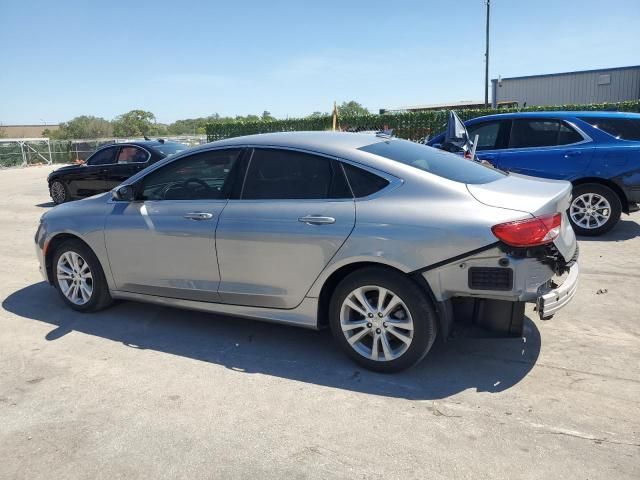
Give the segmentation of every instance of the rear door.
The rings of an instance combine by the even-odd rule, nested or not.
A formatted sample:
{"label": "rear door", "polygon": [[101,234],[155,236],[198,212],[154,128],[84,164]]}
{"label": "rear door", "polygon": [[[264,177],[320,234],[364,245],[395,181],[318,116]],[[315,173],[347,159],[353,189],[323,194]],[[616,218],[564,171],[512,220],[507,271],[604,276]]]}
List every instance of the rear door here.
{"label": "rear door", "polygon": [[571,125],[559,119],[534,117],[530,118],[517,118],[512,121],[507,148],[501,152],[497,165],[500,169],[522,174],[554,179],[565,179],[570,180],[576,177],[588,167],[594,150],[593,143],[586,138]]}
{"label": "rear door", "polygon": [[114,163],[110,165],[106,166],[104,179],[106,190],[109,190],[117,186],[144,168],[148,163],[151,157],[150,153],[142,147],[133,145],[121,145]]}
{"label": "rear door", "polygon": [[341,167],[334,159],[297,151],[273,148],[257,148],[251,152],[242,189],[237,199],[231,199],[221,215],[216,232],[216,245],[221,278],[219,293],[222,302],[243,305],[291,309],[299,304],[316,279],[350,234],[355,224],[355,203]]}

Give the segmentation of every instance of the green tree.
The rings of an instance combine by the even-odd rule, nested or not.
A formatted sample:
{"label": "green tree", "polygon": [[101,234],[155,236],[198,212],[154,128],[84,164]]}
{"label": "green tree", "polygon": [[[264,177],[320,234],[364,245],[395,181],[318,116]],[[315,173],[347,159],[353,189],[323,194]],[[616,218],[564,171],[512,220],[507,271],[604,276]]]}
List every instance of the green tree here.
{"label": "green tree", "polygon": [[109,137],[113,135],[113,127],[111,123],[103,118],[91,116],[83,115],[74,118],[66,122],[61,123],[58,130],[53,131],[46,129],[43,133],[44,136],[48,136],[55,139],[89,139]]}
{"label": "green tree", "polygon": [[113,132],[116,137],[134,137],[154,135],[156,131],[156,118],[152,112],[137,109],[118,116],[113,122]]}
{"label": "green tree", "polygon": [[272,121],[276,120],[271,114],[269,111],[265,110],[266,111],[263,111],[261,118],[262,121]]}
{"label": "green tree", "polygon": [[325,112],[316,111],[306,117],[309,118],[320,118],[325,117],[330,115],[329,113]]}
{"label": "green tree", "polygon": [[341,116],[350,116],[367,115],[371,113],[358,102],[351,100],[353,101],[344,102],[338,106],[338,114]]}

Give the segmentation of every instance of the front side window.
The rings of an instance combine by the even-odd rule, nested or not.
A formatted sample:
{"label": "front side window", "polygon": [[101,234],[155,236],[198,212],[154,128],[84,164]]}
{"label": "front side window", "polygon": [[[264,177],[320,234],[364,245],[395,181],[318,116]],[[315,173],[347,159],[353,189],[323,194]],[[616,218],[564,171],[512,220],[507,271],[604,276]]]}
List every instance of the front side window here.
{"label": "front side window", "polygon": [[149,157],[148,153],[140,148],[133,146],[125,146],[120,148],[120,151],[117,159],[117,163],[142,163],[146,162]]}
{"label": "front side window", "polygon": [[245,180],[241,198],[250,200],[263,199],[329,199],[352,198],[350,190],[342,171],[337,163],[325,157],[293,151],[273,149],[255,149],[250,160]]}
{"label": "front side window", "polygon": [[115,155],[117,148],[115,147],[108,147],[98,151],[87,160],[87,165],[95,166],[96,165],[103,165],[115,163]]}
{"label": "front side window", "polygon": [[564,145],[578,142],[582,140],[582,136],[569,126],[558,120],[528,119],[513,119],[509,143],[509,148],[516,148],[547,147],[551,146]]}
{"label": "front side window", "polygon": [[590,117],[581,117],[579,118],[594,127],[603,131],[613,136],[618,139],[627,140],[640,141],[640,119],[622,118]]}
{"label": "front side window", "polygon": [[467,128],[470,140],[473,142],[477,134],[479,136],[478,140],[477,151],[498,149],[504,147],[501,141],[502,138],[500,134],[501,126],[505,122],[489,122],[472,125]]}
{"label": "front side window", "polygon": [[168,164],[152,172],[144,177],[140,189],[140,200],[190,200],[219,199],[223,198],[223,187],[231,170],[241,154],[240,148],[230,150],[219,150],[197,153]]}
{"label": "front side window", "polygon": [[479,184],[488,183],[503,178],[505,174],[497,170],[466,159],[461,156],[405,140],[395,139],[375,143],[359,148],[359,150],[387,158],[453,181],[470,184]]}

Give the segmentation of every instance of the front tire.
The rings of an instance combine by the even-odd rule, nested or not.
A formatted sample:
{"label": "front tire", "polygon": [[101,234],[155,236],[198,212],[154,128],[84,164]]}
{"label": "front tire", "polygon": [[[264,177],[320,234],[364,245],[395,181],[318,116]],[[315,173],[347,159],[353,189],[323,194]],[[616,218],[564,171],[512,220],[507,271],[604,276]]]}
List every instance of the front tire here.
{"label": "front tire", "polygon": [[61,244],[56,250],[53,257],[52,274],[54,284],[65,303],[73,309],[82,312],[94,312],[105,308],[113,302],[109,292],[105,276],[99,261],[90,248],[79,240],[68,240]]}
{"label": "front tire", "polygon": [[568,216],[572,226],[576,234],[586,236],[596,236],[601,235],[611,230],[617,223],[621,215],[622,206],[621,201],[617,194],[610,188],[604,185],[592,183],[594,184],[585,184],[574,187],[572,197],[572,201],[568,211]]}
{"label": "front tire", "polygon": [[397,372],[413,366],[423,359],[433,345],[437,331],[436,315],[432,304],[425,292],[409,278],[398,272],[376,267],[367,267],[350,274],[339,283],[334,292],[330,303],[329,314],[332,333],[343,350],[354,360],[365,368],[380,372]]}
{"label": "front tire", "polygon": [[69,193],[67,188],[62,182],[58,180],[54,180],[50,186],[50,195],[54,203],[58,205],[65,202],[69,200]]}

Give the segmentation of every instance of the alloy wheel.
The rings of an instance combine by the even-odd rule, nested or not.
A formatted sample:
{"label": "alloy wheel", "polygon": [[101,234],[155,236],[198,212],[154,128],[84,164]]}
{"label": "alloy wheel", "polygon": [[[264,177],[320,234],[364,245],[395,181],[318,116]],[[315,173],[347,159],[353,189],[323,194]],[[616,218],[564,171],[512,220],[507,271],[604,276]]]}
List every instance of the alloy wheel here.
{"label": "alloy wheel", "polygon": [[340,312],[340,326],[347,341],[352,348],[365,358],[376,361],[389,361],[397,359],[407,351],[413,340],[414,330],[413,320],[409,310],[401,298],[393,292],[380,286],[362,286],[352,291],[343,301]]}
{"label": "alloy wheel", "polygon": [[79,305],[83,305],[90,301],[93,291],[93,279],[91,269],[85,259],[77,253],[72,251],[67,251],[60,256],[57,265],[56,271],[58,283],[61,291],[66,298],[73,303]]}
{"label": "alloy wheel", "polygon": [[611,206],[608,200],[604,197],[595,193],[585,193],[574,198],[570,207],[570,216],[575,225],[585,229],[595,229],[600,227],[607,223],[611,215]]}
{"label": "alloy wheel", "polygon": [[59,204],[64,202],[66,198],[66,192],[63,184],[57,181],[52,183],[51,188],[51,196],[55,203]]}

